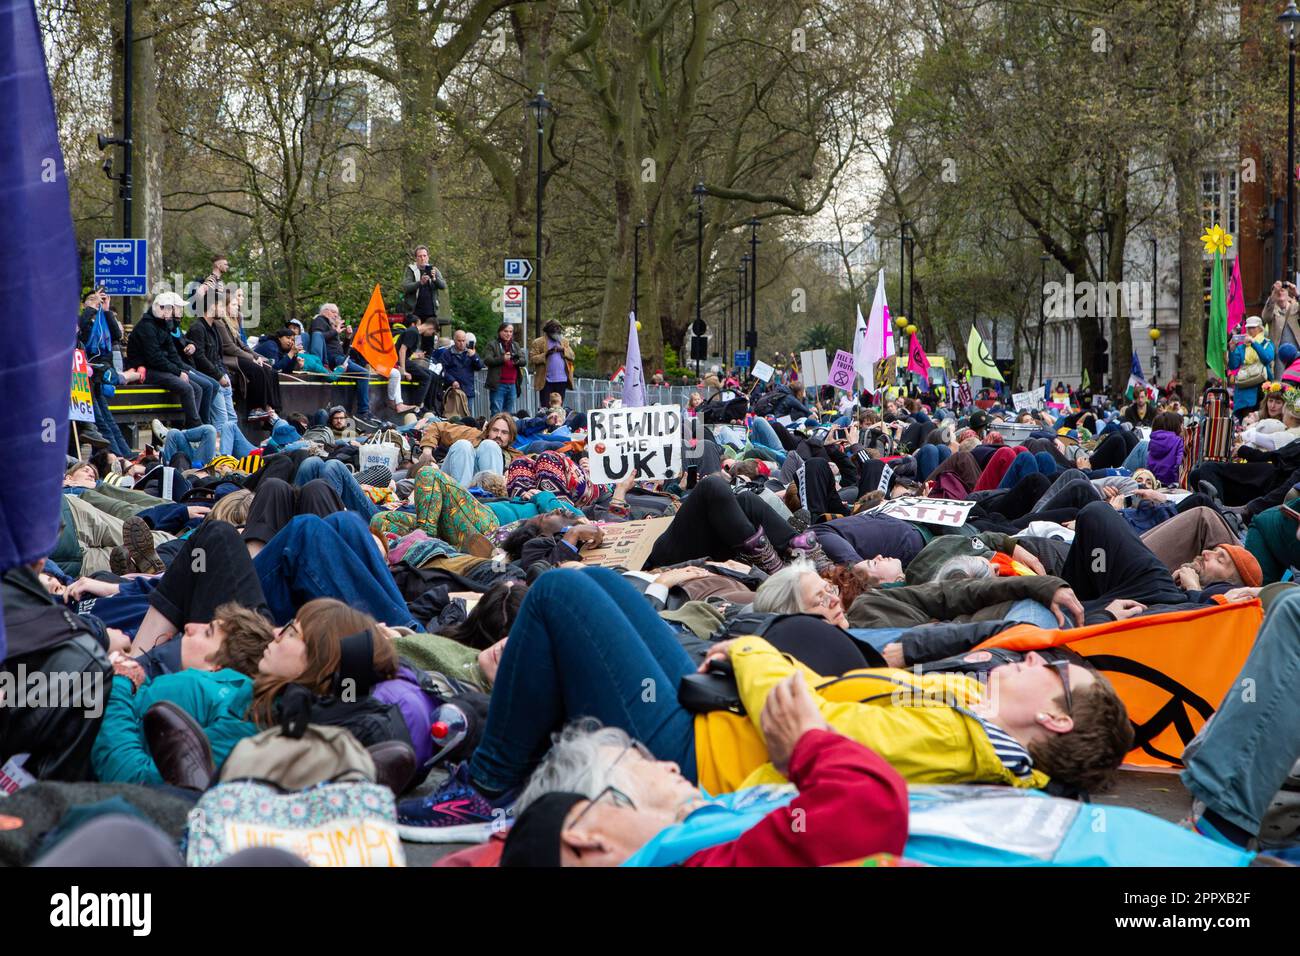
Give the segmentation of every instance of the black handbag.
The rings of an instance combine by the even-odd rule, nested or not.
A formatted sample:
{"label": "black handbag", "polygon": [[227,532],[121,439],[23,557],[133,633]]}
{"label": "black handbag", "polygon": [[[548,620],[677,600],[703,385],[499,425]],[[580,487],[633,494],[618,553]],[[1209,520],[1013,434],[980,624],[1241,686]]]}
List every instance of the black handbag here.
{"label": "black handbag", "polygon": [[704,714],[717,711],[726,711],[743,717],[746,712],[740,696],[733,668],[729,660],[715,659],[710,661],[707,673],[693,673],[682,676],[678,690],[678,703],[691,714]]}

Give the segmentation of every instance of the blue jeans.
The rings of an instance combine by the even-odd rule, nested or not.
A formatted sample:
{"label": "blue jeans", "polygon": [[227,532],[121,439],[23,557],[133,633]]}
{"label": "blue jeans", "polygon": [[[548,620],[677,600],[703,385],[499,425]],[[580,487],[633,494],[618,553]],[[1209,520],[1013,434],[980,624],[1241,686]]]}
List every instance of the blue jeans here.
{"label": "blue jeans", "polygon": [[162,460],[167,465],[176,454],[181,453],[187,456],[194,467],[202,467],[208,464],[216,454],[217,431],[212,425],[201,425],[187,430],[169,429],[162,450]]}
{"label": "blue jeans", "polygon": [[490,414],[496,414],[503,411],[513,414],[516,408],[516,385],[512,383],[498,385],[490,390],[489,394]]}
{"label": "blue jeans", "polygon": [[488,791],[504,792],[520,785],[551,744],[550,735],[572,719],[586,716],[623,729],[647,746],[659,759],[676,761],[687,779],[697,781],[693,716],[678,704],[677,690],[681,677],[696,670],[693,662],[649,603],[615,572],[605,567],[548,570],[528,591],[502,655],[482,740],[470,763],[471,780]]}
{"label": "blue jeans", "polygon": [[1230,822],[1256,835],[1265,812],[1300,754],[1300,697],[1294,692],[1300,681],[1300,592],[1289,591],[1274,602],[1263,621],[1250,654],[1217,711],[1185,749],[1181,779],[1189,791]]}
{"label": "blue jeans", "polygon": [[[1031,624],[1044,629],[1056,629],[1061,627],[1052,611],[1041,603],[1031,599],[1021,599],[1014,603],[1005,616],[1006,621]],[[1069,628],[1073,626],[1067,617],[1065,628]]]}
{"label": "blue jeans", "polygon": [[365,378],[354,380],[354,388],[356,396],[355,410],[357,415],[368,416],[370,406],[369,391],[371,381],[370,377],[371,369],[367,366],[349,358],[345,362],[345,371],[349,373],[362,374]]}
{"label": "blue jeans", "polygon": [[194,369],[189,369],[188,376],[200,392],[199,403],[199,416],[205,424],[217,427],[217,421],[218,413],[214,406],[220,391],[221,387],[217,381],[209,376]]}
{"label": "blue jeans", "polygon": [[452,443],[441,469],[463,487],[467,488],[471,486],[473,476],[482,470],[504,475],[505,470],[504,455],[499,445],[494,441],[482,440],[476,448],[469,440],[462,439]]}
{"label": "blue jeans", "polygon": [[327,351],[325,339],[323,333],[319,332],[311,332],[307,351],[314,355],[328,368],[332,367]]}
{"label": "blue jeans", "polygon": [[404,626],[424,630],[413,618],[364,519],[355,513],[337,512],[322,518],[315,515],[298,515],[291,519],[254,558],[254,564],[275,623],[282,625],[293,619],[298,609],[309,600],[322,597],[336,598],[390,626]]}
{"label": "blue jeans", "polygon": [[293,483],[296,487],[300,487],[315,479],[324,479],[333,487],[348,510],[359,513],[368,522],[379,510],[361,488],[350,470],[341,461],[324,459],[314,456],[306,459],[299,467]]}
{"label": "blue jeans", "polygon": [[109,440],[109,450],[118,457],[133,458],[135,455],[116,422],[100,389],[96,386],[93,390],[93,406],[95,423],[100,432]]}
{"label": "blue jeans", "polygon": [[749,439],[752,443],[759,444],[767,448],[780,451],[784,458],[784,448],[772,425],[764,418],[756,416],[751,423],[749,431]]}
{"label": "blue jeans", "polygon": [[241,458],[251,453],[255,446],[244,436],[239,426],[238,416],[233,399],[233,387],[221,385],[213,411],[219,410],[223,416],[220,424],[215,425],[218,431],[221,453]]}

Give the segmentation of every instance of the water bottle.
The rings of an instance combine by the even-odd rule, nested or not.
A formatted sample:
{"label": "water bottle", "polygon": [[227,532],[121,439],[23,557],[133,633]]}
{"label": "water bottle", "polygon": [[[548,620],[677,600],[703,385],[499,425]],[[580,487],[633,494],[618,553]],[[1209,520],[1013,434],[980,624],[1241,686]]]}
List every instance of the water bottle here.
{"label": "water bottle", "polygon": [[469,730],[469,721],[467,715],[458,705],[451,703],[442,703],[435,713],[430,727],[430,731],[436,751],[429,764],[435,764],[441,760],[467,737]]}

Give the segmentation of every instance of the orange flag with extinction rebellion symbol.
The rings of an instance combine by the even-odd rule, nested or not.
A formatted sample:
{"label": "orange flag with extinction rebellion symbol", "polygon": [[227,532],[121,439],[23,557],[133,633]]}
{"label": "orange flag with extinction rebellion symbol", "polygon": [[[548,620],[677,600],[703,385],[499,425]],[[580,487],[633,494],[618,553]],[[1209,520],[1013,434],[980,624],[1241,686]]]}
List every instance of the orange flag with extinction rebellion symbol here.
{"label": "orange flag with extinction rebellion symbol", "polygon": [[368,363],[373,370],[384,376],[389,375],[398,362],[395,346],[392,336],[390,322],[385,309],[380,286],[377,282],[368,305],[354,335],[352,346]]}

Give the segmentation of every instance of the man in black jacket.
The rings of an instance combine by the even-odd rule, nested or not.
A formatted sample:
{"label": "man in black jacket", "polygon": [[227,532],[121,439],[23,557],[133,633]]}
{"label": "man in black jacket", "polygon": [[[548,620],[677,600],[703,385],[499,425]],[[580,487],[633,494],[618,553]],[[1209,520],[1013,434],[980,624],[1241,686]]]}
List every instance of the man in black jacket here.
{"label": "man in black jacket", "polygon": [[145,380],[148,385],[166,388],[178,394],[185,420],[184,427],[189,430],[204,423],[199,413],[205,396],[203,385],[189,374],[191,367],[182,353],[177,339],[172,335],[171,324],[185,304],[177,293],[165,292],[158,295],[133,330],[128,340],[126,361],[129,367],[144,366],[147,371]]}

